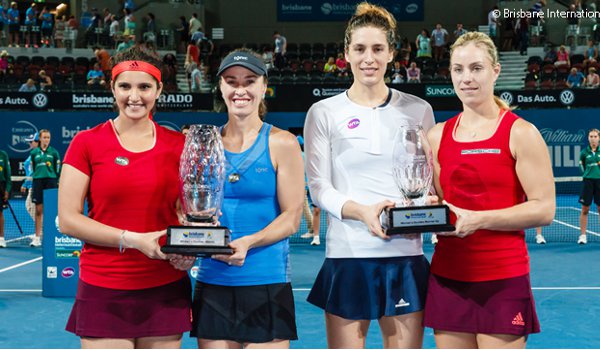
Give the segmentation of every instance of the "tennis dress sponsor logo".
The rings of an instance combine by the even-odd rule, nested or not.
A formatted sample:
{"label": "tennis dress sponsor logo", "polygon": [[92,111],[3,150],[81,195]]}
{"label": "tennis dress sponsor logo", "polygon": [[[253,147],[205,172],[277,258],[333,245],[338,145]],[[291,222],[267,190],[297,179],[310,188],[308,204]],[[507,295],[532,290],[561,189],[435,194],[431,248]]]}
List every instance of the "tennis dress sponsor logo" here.
{"label": "tennis dress sponsor logo", "polygon": [[461,154],[463,155],[480,154],[500,154],[502,150],[498,149],[470,149],[468,150],[461,150]]}
{"label": "tennis dress sponsor logo", "polygon": [[360,124],[360,120],[358,118],[354,118],[348,122],[347,125],[348,129],[353,129],[357,128]]}
{"label": "tennis dress sponsor logo", "polygon": [[115,158],[115,163],[118,165],[122,166],[126,166],[130,163],[129,162],[128,158],[121,156],[119,156]]}
{"label": "tennis dress sponsor logo", "polygon": [[402,297],[397,304],[394,306],[397,308],[402,307],[406,307],[410,305],[410,303],[406,302]]}

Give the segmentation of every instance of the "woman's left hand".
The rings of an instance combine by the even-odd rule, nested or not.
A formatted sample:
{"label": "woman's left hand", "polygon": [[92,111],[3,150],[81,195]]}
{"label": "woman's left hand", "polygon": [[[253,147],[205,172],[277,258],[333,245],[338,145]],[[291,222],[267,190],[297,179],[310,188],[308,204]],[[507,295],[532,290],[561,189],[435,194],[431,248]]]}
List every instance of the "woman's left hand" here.
{"label": "woman's left hand", "polygon": [[229,265],[238,266],[243,266],[247,253],[250,248],[250,243],[247,236],[245,236],[230,242],[229,247],[233,249],[233,255],[225,255],[221,254],[217,255],[213,255],[212,258],[218,260],[225,262]]}
{"label": "woman's left hand", "polygon": [[479,222],[479,217],[477,212],[475,211],[460,208],[453,205],[445,201],[442,202],[447,205],[451,211],[455,213],[457,219],[455,223],[455,231],[451,232],[439,233],[445,235],[454,235],[463,238],[473,233],[481,228]]}
{"label": "woman's left hand", "polygon": [[194,265],[196,261],[196,257],[194,256],[190,256],[174,254],[169,254],[168,253],[167,258],[169,262],[175,269],[184,271],[189,269]]}

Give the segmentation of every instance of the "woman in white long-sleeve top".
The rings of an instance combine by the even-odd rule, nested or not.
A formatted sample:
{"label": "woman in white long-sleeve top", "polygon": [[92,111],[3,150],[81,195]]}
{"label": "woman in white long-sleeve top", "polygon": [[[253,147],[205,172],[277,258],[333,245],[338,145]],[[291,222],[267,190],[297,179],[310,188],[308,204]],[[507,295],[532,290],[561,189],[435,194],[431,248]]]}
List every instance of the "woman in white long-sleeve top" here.
{"label": "woman in white long-sleeve top", "polygon": [[422,346],[423,334],[422,319],[429,265],[422,252],[422,240],[420,236],[388,237],[382,228],[379,217],[385,207],[392,206],[403,198],[393,180],[391,163],[394,135],[401,125],[421,124],[426,131],[434,125],[433,113],[429,104],[422,99],[387,87],[384,82],[384,75],[388,64],[394,57],[396,23],[392,15],[383,8],[362,2],[348,24],[345,36],[345,54],[355,79],[350,90],[314,104],[308,112],[305,127],[305,149],[310,190],[316,205],[326,211],[331,219],[327,234],[326,259],[307,300],[325,310],[328,344],[332,348],[365,347],[366,335],[371,319],[379,322],[385,347],[399,347],[418,348]]}

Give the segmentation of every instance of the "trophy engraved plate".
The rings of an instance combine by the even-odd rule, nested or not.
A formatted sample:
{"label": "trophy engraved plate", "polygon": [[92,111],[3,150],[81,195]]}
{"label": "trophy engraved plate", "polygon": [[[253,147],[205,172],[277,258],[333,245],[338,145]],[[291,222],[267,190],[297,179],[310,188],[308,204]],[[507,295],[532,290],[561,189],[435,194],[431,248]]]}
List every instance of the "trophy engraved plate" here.
{"label": "trophy engraved plate", "polygon": [[183,213],[189,223],[202,223],[206,225],[174,226],[169,227],[167,233],[167,244],[160,249],[165,253],[205,256],[216,254],[232,254],[233,250],[229,246],[231,234],[227,227],[213,226],[218,220],[224,193],[225,173],[225,155],[219,128],[212,125],[192,125],[186,137],[185,145],[181,155],[179,172],[180,182],[180,195]]}
{"label": "trophy engraved plate", "polygon": [[433,176],[433,158],[432,151],[421,125],[408,125],[400,127],[395,138],[392,159],[392,169],[394,180],[405,200],[404,207],[397,206],[393,208],[387,208],[382,217],[382,224],[388,235],[451,231],[455,229],[450,223],[450,211],[447,205],[425,205],[426,198],[431,188]]}

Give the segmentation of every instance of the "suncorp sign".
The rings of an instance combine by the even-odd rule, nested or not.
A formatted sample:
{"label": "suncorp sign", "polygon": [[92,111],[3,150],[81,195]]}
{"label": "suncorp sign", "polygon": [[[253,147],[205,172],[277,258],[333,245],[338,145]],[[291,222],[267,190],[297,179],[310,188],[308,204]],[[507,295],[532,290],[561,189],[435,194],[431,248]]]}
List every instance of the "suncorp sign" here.
{"label": "suncorp sign", "polygon": [[456,96],[456,94],[452,86],[446,85],[430,85],[425,87],[425,96],[428,97],[452,97]]}

